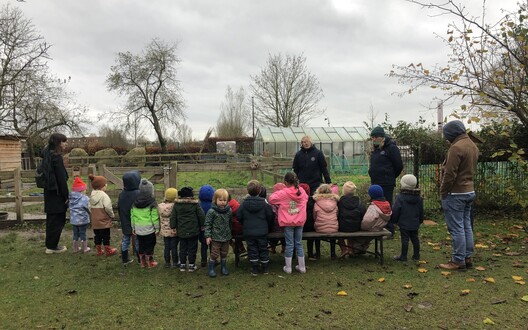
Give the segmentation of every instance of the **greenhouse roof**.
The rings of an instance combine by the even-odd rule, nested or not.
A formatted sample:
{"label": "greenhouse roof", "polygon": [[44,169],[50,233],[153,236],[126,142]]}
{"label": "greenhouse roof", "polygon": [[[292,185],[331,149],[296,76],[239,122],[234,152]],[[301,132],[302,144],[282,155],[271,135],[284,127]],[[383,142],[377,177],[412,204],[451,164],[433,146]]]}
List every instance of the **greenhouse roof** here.
{"label": "greenhouse roof", "polygon": [[258,128],[256,136],[264,142],[298,142],[305,136],[310,136],[313,142],[331,142],[354,141],[364,141],[370,138],[369,131],[363,127],[278,127],[267,126]]}

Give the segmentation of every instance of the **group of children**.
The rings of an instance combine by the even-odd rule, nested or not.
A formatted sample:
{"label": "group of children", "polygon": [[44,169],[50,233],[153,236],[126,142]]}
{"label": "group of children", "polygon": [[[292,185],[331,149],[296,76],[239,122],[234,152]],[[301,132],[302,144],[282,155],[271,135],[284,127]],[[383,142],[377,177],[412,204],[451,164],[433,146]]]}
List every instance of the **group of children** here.
{"label": "group of children", "polygon": [[[269,272],[269,248],[278,242],[268,241],[268,233],[279,230],[284,232],[284,272],[291,273],[294,253],[298,259],[295,269],[301,273],[306,273],[305,256],[302,241],[302,231],[313,231],[324,233],[367,231],[378,231],[384,228],[389,221],[400,226],[402,246],[401,254],[394,259],[401,261],[406,261],[409,239],[413,244],[413,260],[420,260],[418,228],[423,219],[423,203],[414,175],[404,175],[401,180],[401,190],[392,206],[385,200],[383,190],[379,185],[371,185],[368,190],[371,201],[367,208],[356,194],[356,185],[349,180],[342,186],[342,195],[338,195],[338,187],[322,183],[312,195],[308,185],[299,183],[295,173],[289,171],[284,177],[283,183],[274,184],[273,191],[267,199],[265,187],[255,179],[247,183],[247,194],[239,203],[224,189],[215,190],[209,185],[203,185],[196,200],[192,187],[183,187],[179,191],[174,188],[166,189],[163,203],[156,203],[153,184],[134,170],[123,174],[123,190],[119,196],[117,205],[122,228],[121,256],[123,265],[133,262],[128,253],[132,238],[136,239],[134,252],[142,267],[156,267],[157,263],[153,257],[158,234],[163,237],[165,268],[173,267],[183,272],[193,272],[197,269],[196,260],[199,242],[201,242],[201,267],[207,266],[209,277],[216,277],[216,265],[220,264],[221,275],[229,275],[226,260],[233,235],[244,235],[252,275]],[[85,194],[87,187],[80,177],[75,177],[70,198],[70,220],[73,227],[73,252],[89,252],[86,235],[88,224],[92,224],[96,254],[110,256],[117,254],[117,249],[110,246],[110,230],[114,215],[110,199],[106,192],[107,182],[105,177],[89,174],[92,189],[90,197]],[[371,239],[337,240],[341,250],[341,257],[366,253]],[[308,241],[308,259],[320,259],[320,241]],[[331,241],[331,257],[336,258],[335,241]]]}

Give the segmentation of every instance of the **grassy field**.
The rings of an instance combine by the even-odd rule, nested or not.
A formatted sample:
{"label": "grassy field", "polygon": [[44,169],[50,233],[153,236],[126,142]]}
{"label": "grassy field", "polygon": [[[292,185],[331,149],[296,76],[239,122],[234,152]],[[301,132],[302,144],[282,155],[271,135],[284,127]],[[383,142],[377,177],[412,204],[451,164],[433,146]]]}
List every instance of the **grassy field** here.
{"label": "grassy field", "polygon": [[[391,257],[399,252],[399,239],[385,241],[385,265],[381,266],[371,255],[332,261],[329,257],[328,244],[324,243],[323,259],[307,263],[308,273],[287,275],[282,272],[283,257],[279,254],[272,255],[271,274],[251,277],[247,260],[243,260],[239,268],[234,269],[234,258],[232,253],[228,262],[231,275],[209,279],[204,268],[192,274],[163,268],[141,269],[136,263],[123,268],[118,257],[97,257],[93,254],[76,255],[69,252],[59,255],[44,255],[44,229],[39,227],[0,231],[0,273],[0,329],[36,328],[102,328],[111,329],[134,328],[166,329],[194,327],[236,329],[241,328],[404,329],[478,329],[492,327],[484,322],[493,322],[499,329],[526,329],[528,322],[527,308],[528,288],[524,283],[528,276],[526,219],[478,219],[475,236],[477,243],[475,266],[483,267],[461,272],[443,273],[436,265],[449,259],[451,249],[447,231],[439,214],[438,225],[422,226],[420,233],[422,245],[422,264],[394,262]],[[61,242],[70,246],[71,229],[66,228]],[[120,239],[120,232],[115,229],[112,239],[115,246]],[[157,260],[161,258],[162,244],[160,239],[156,249]],[[338,291],[345,291],[348,296],[337,296]]]}

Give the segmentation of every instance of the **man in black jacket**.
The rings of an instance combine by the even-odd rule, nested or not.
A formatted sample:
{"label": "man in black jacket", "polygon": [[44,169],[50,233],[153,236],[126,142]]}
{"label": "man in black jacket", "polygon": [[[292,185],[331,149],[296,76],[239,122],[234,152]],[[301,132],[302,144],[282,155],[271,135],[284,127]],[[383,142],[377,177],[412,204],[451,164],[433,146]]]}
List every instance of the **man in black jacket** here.
{"label": "man in black jacket", "polygon": [[331,180],[324,154],[314,146],[310,137],[308,136],[304,136],[301,141],[301,149],[296,154],[294,158],[292,167],[299,180],[300,183],[307,183],[310,187],[310,194],[312,195],[323,182],[322,177],[324,177],[324,182],[331,185]]}

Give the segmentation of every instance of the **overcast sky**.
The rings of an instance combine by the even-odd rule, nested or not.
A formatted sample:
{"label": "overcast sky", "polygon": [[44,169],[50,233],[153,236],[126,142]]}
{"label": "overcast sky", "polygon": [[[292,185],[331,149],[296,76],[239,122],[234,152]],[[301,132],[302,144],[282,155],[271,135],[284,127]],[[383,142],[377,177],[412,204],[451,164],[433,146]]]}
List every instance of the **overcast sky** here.
{"label": "overcast sky", "polygon": [[[362,122],[367,120],[371,105],[378,114],[377,123],[382,122],[386,112],[394,124],[399,120],[415,122],[421,114],[430,123],[436,123],[436,112],[427,109],[435,95],[432,90],[425,89],[401,99],[392,93],[407,89],[387,76],[393,64],[405,65],[420,62],[427,66],[446,62],[449,50],[434,34],[446,35],[447,24],[453,19],[445,16],[433,17],[431,12],[403,0],[199,0],[28,0],[22,2],[11,0],[0,0],[20,8],[51,46],[51,71],[61,78],[71,76],[70,89],[76,93],[78,102],[88,107],[95,119],[95,114],[118,109],[124,102],[113,93],[106,90],[105,81],[118,52],[138,53],[154,38],[178,44],[178,55],[182,61],[178,69],[178,78],[181,82],[186,105],[187,124],[192,128],[194,138],[203,139],[207,129],[216,125],[227,86],[249,88],[252,75],[257,75],[270,54],[304,54],[309,69],[319,80],[325,96],[320,103],[321,116],[312,118],[308,126],[326,126],[325,115],[333,126],[362,126]],[[499,16],[501,8],[512,10],[516,7],[516,0],[490,0],[488,16]],[[461,0],[476,15],[480,14],[481,0]]]}

